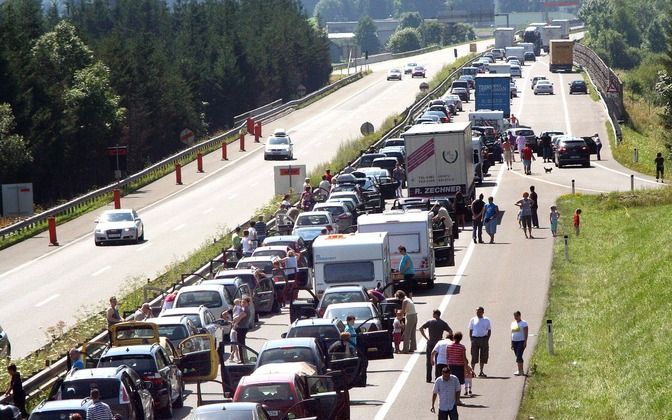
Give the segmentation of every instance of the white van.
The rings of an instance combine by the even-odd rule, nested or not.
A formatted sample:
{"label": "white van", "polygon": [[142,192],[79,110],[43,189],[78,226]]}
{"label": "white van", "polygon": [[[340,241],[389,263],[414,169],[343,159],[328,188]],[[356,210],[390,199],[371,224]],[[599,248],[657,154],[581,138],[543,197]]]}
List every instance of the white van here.
{"label": "white van", "polygon": [[432,212],[414,209],[406,211],[396,210],[387,211],[377,214],[360,215],[358,219],[358,233],[387,232],[389,237],[390,259],[393,268],[398,269],[401,257],[397,248],[401,245],[405,246],[407,253],[412,259],[415,271],[415,278],[418,283],[426,283],[430,288],[434,286],[435,272],[435,264],[432,231]]}
{"label": "white van", "polygon": [[[377,233],[366,233],[322,235],[317,237],[313,243],[314,278],[313,289],[316,296],[320,296],[329,286],[348,285],[359,285],[371,290],[379,285],[383,287],[391,281],[390,247],[387,233]],[[391,288],[386,288],[386,293],[391,294]]]}

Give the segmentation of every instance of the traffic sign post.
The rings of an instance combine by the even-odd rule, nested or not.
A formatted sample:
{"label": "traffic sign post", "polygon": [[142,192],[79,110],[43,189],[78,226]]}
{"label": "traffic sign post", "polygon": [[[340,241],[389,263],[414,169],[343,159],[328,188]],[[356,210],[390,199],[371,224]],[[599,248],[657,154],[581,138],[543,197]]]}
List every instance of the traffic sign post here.
{"label": "traffic sign post", "polygon": [[192,130],[185,128],[180,133],[180,141],[186,145],[190,146],[194,144],[195,136]]}
{"label": "traffic sign post", "polygon": [[306,176],[306,165],[283,165],[279,166],[274,166],[275,194],[278,195],[283,195],[295,190],[295,186],[300,186]]}
{"label": "traffic sign post", "polygon": [[116,145],[117,146],[107,147],[107,154],[111,167],[114,172],[116,181],[119,181],[122,177],[122,173],[127,171],[127,161],[128,147]]}

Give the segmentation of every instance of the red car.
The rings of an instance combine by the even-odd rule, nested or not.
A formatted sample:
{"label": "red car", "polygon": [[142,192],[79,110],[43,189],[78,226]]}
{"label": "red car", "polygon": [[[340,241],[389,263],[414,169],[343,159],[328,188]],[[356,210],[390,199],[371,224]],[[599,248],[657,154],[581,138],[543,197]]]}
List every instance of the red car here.
{"label": "red car", "polygon": [[426,76],[426,70],[424,67],[420,66],[415,66],[417,67],[414,67],[411,74],[412,74],[412,77],[421,77],[425,78]]}

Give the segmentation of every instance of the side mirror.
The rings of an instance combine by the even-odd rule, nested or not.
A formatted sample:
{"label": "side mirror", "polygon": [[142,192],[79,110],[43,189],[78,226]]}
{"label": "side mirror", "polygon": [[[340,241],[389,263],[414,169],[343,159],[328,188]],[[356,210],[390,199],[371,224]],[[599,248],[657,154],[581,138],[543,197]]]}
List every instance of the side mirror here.
{"label": "side mirror", "polygon": [[287,338],[287,334],[286,332],[281,334],[281,338]]}
{"label": "side mirror", "polygon": [[100,220],[96,219],[94,220],[94,224],[98,224],[100,222],[98,221]]}

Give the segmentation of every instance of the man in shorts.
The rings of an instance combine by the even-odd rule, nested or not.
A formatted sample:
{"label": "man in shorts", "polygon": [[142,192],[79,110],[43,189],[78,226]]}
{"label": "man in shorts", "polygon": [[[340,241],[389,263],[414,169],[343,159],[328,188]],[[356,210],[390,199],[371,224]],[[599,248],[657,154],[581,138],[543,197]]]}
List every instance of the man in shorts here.
{"label": "man in shorts", "polygon": [[474,371],[477,363],[479,363],[480,370],[479,377],[487,377],[487,375],[483,372],[484,366],[488,362],[489,354],[489,339],[491,335],[491,323],[489,318],[484,316],[484,307],[478,307],[476,311],[476,316],[471,319],[469,323],[469,333],[471,341],[471,366]]}

